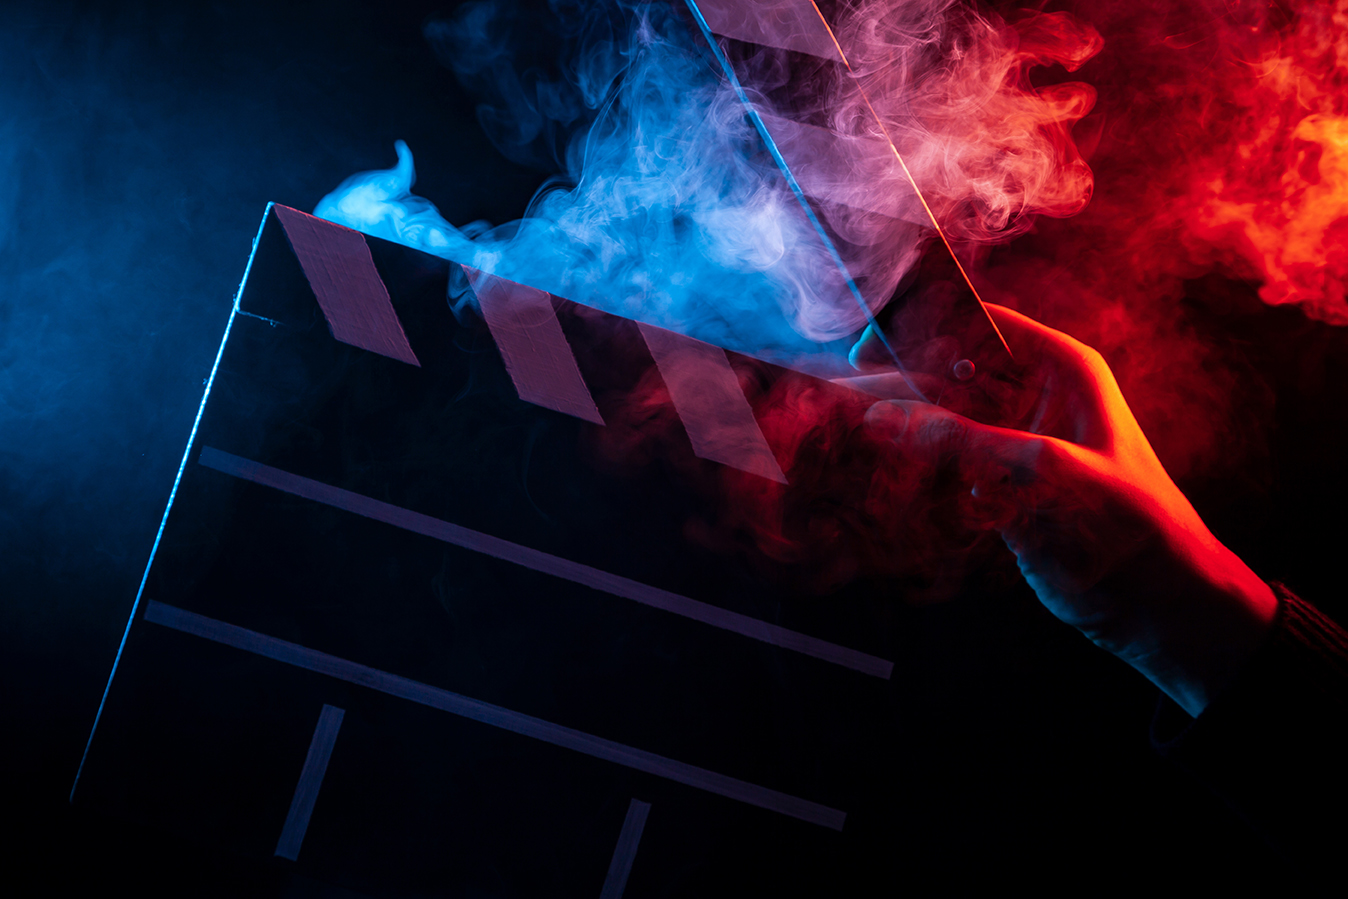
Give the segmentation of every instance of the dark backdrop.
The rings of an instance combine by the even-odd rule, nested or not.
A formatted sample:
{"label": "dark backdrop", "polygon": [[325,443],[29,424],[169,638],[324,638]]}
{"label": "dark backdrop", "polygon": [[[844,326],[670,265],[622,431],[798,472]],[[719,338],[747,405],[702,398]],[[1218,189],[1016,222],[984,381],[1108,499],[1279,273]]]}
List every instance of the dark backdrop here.
{"label": "dark backdrop", "polygon": [[418,184],[453,221],[517,218],[545,174],[519,168],[496,155],[475,123],[474,108],[420,35],[425,20],[454,4],[347,0],[204,2],[0,2],[0,573],[6,818],[25,835],[7,848],[50,879],[141,885],[189,894],[198,889],[175,872],[189,871],[193,881],[253,876],[190,846],[150,851],[145,843],[163,840],[69,810],[65,800],[265,204],[273,200],[307,210],[352,172],[393,165],[395,139],[408,140],[424,173]]}
{"label": "dark backdrop", "polygon": [[[453,222],[517,218],[546,173],[509,164],[493,151],[474,121],[473,106],[421,37],[421,26],[447,4],[364,0],[74,3],[0,2],[0,560],[5,808],[17,861],[5,877],[37,872],[42,891],[115,884],[152,893],[317,894],[329,889],[274,867],[250,866],[169,834],[148,833],[68,807],[66,797],[259,219],[269,199],[307,210],[351,172],[392,165],[394,139],[407,139],[418,157],[419,187]],[[1083,851],[1105,883],[1127,869],[1149,880],[1175,868],[1189,878],[1242,882],[1283,875],[1282,867],[1231,815],[1159,761],[1121,779],[1080,753],[1115,736],[1141,757],[1153,693],[1141,679],[1088,647],[1055,656],[1071,688],[1053,687],[1009,638],[995,658],[963,659],[960,633],[979,630],[982,597],[948,604],[949,643],[931,650],[951,696],[999,716],[1010,755],[1058,758],[1063,780],[1047,786],[1020,782],[1010,761],[980,773],[983,801],[948,812],[976,870],[1008,828],[1034,828],[1047,816],[1080,815],[1080,840],[1030,861],[1073,871]],[[1208,281],[1201,286],[1244,311],[1233,318],[1195,306],[1194,325],[1247,345],[1279,402],[1270,477],[1256,491],[1243,481],[1205,482],[1198,503],[1219,532],[1269,576],[1286,578],[1336,611],[1338,533],[1312,518],[1341,509],[1346,488],[1338,458],[1344,433],[1343,332],[1305,322],[1295,310],[1263,310],[1247,284]],[[951,746],[981,764],[977,747]],[[958,731],[921,738],[958,741]]]}

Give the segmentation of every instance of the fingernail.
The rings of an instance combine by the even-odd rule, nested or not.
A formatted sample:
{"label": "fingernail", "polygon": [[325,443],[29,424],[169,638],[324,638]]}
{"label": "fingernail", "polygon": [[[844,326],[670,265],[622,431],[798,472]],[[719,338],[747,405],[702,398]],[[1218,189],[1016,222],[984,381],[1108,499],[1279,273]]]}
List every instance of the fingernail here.
{"label": "fingernail", "polygon": [[865,421],[867,428],[878,435],[892,440],[900,436],[906,428],[909,416],[907,410],[901,405],[892,401],[884,401],[873,404],[867,411]]}

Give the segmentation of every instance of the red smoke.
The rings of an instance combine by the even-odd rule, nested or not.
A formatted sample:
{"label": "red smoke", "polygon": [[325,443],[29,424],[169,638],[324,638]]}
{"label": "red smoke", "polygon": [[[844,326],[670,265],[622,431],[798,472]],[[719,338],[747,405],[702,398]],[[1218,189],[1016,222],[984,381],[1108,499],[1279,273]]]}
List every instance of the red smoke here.
{"label": "red smoke", "polygon": [[[1098,3],[1056,4],[1053,12],[998,5],[1005,52],[1016,58],[1000,67],[1048,109],[1071,108],[1032,123],[1067,163],[1053,168],[1064,180],[1081,178],[1085,163],[1093,170],[1096,190],[1088,206],[1073,218],[1041,219],[1030,233],[990,250],[966,243],[960,249],[975,266],[986,298],[1019,309],[1102,350],[1164,465],[1182,486],[1261,469],[1272,419],[1272,394],[1246,359],[1253,349],[1219,336],[1203,321],[1253,314],[1240,303],[1295,304],[1309,317],[1337,325],[1348,324],[1348,98],[1343,85],[1348,58],[1348,1],[1291,6],[1244,0],[1201,0],[1179,4]],[[689,525],[692,535],[711,545],[737,547],[823,592],[860,575],[902,576],[935,598],[954,591],[971,551],[996,543],[986,531],[968,525],[960,495],[942,495],[941,471],[894,459],[863,430],[864,399],[789,376],[762,390],[756,373],[745,371],[759,422],[791,483],[787,487],[727,469],[718,469],[719,520]],[[633,402],[654,409],[660,401],[652,395]],[[1064,197],[1081,188],[1064,183]]]}
{"label": "red smoke", "polygon": [[1293,13],[1268,5],[1260,20],[1246,24],[1230,20],[1214,38],[1227,46],[1221,70],[1221,92],[1207,108],[1198,110],[1213,141],[1187,172],[1190,203],[1185,224],[1197,243],[1210,245],[1238,271],[1262,282],[1260,297],[1269,304],[1298,303],[1308,315],[1338,325],[1348,324],[1344,285],[1348,262],[1343,252],[1348,229],[1348,98],[1345,94],[1345,68],[1348,64],[1348,1],[1305,4]]}
{"label": "red smoke", "polygon": [[1248,314],[1223,306],[1222,292],[1238,298],[1255,290],[1266,304],[1296,303],[1308,317],[1348,325],[1344,293],[1348,203],[1348,119],[1344,118],[1343,66],[1348,60],[1348,2],[1287,5],[1249,0],[1202,0],[1183,4],[1080,4],[1079,14],[1097,27],[1105,42],[1102,52],[1074,74],[1098,90],[1097,108],[1073,132],[1095,173],[1096,193],[1084,213],[1066,222],[1041,221],[1038,233],[994,251],[984,277],[991,298],[1015,306],[1098,347],[1112,364],[1138,417],[1172,475],[1180,480],[1229,475],[1259,462],[1271,413],[1271,393],[1254,375],[1245,357],[1262,349],[1218,341],[1200,319]]}

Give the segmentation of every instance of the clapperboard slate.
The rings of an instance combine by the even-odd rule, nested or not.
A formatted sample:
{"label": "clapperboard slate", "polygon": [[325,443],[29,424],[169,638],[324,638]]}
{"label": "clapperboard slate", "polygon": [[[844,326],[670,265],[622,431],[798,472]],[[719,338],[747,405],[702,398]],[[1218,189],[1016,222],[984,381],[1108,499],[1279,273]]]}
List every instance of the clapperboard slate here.
{"label": "clapperboard slate", "polygon": [[[591,457],[588,438],[632,386],[656,365],[697,465],[731,465],[758,477],[785,479],[735,375],[736,354],[460,267],[281,206],[268,207],[74,795],[76,799],[240,855],[289,859],[318,878],[367,894],[473,896],[837,895],[873,848],[894,804],[885,787],[892,732],[892,638],[882,603],[800,594],[684,537],[691,495],[679,473],[657,460],[620,470]],[[481,318],[457,317],[446,298],[452,275],[476,292]]]}

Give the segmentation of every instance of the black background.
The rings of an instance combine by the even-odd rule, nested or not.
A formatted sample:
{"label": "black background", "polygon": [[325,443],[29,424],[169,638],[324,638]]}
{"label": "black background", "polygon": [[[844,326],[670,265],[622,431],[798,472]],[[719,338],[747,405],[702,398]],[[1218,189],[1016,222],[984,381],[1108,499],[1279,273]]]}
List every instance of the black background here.
{"label": "black background", "polygon": [[[516,218],[547,173],[510,164],[493,151],[475,122],[472,104],[420,35],[446,3],[335,2],[0,3],[0,559],[5,805],[15,861],[4,875],[14,889],[36,892],[114,886],[155,894],[320,895],[331,889],[276,865],[253,865],[172,833],[146,832],[72,808],[65,800],[264,204],[270,199],[307,210],[351,172],[392,165],[394,139],[406,139],[417,154],[420,192],[454,222]],[[918,839],[876,849],[916,878],[1097,886],[1132,880],[1242,885],[1288,875],[1280,862],[1202,790],[1150,755],[1146,733],[1155,691],[1128,668],[1096,651],[1017,594],[969,596],[923,612],[930,641],[895,671],[927,685],[935,703],[921,734],[941,772],[897,771],[895,801],[937,811]],[[1241,346],[1276,398],[1276,419],[1250,421],[1270,433],[1269,477],[1195,483],[1196,503],[1218,532],[1264,576],[1284,578],[1335,614],[1341,551],[1337,519],[1348,491],[1339,459],[1345,428],[1344,333],[1256,303],[1251,285],[1208,277],[1193,292],[1223,297],[1221,308],[1194,300],[1191,325]],[[940,845],[940,868],[921,853]]]}

